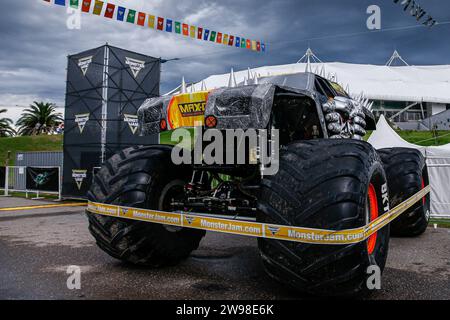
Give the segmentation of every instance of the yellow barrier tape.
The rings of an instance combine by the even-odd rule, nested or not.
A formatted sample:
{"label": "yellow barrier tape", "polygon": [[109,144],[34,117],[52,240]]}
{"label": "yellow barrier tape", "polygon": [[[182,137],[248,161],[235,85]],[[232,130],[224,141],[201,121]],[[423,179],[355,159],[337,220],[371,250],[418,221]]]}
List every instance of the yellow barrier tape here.
{"label": "yellow barrier tape", "polygon": [[85,206],[88,204],[86,203],[68,203],[64,204],[56,204],[36,205],[28,206],[14,207],[4,208],[0,208],[0,211],[20,211],[38,209],[56,208],[61,207],[70,207]]}
{"label": "yellow barrier tape", "polygon": [[217,218],[204,215],[177,213],[135,208],[98,203],[89,201],[87,210],[92,213],[103,215],[154,223],[212,231],[233,234],[248,236],[315,244],[328,244],[333,245],[357,243],[365,240],[373,234],[384,227],[403,213],[430,192],[432,187],[428,186],[423,189],[391,210],[364,226],[355,229],[339,230],[329,230],[280,225],[242,221],[243,220]]}

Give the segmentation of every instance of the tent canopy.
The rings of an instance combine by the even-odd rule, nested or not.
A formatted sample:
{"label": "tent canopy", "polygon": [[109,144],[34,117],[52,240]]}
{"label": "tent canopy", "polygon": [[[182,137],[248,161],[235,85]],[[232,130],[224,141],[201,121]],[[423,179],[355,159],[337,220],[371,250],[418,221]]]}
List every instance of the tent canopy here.
{"label": "tent canopy", "polygon": [[[386,66],[332,62],[333,63],[310,63],[310,70],[325,77],[333,78],[337,82],[342,84],[344,88],[349,85],[349,94],[358,95],[363,91],[366,97],[372,100],[404,101],[419,102],[450,103],[450,65],[420,66]],[[308,66],[304,63],[258,67],[250,70],[251,79],[256,75],[260,77],[292,74],[306,71]],[[213,75],[203,80],[208,90],[229,85],[230,73],[218,75]],[[242,83],[249,78],[249,70],[233,72],[237,83]],[[202,89],[202,80],[194,85],[196,92]]]}
{"label": "tent canopy", "polygon": [[427,162],[428,172],[431,188],[431,204],[430,209],[432,217],[437,217],[446,218],[450,217],[450,144],[439,146],[424,147],[409,143],[400,137],[390,126],[384,117],[385,116],[381,116],[377,124],[377,129],[372,134],[368,141],[377,149],[396,147],[413,148],[421,151],[425,157]]}

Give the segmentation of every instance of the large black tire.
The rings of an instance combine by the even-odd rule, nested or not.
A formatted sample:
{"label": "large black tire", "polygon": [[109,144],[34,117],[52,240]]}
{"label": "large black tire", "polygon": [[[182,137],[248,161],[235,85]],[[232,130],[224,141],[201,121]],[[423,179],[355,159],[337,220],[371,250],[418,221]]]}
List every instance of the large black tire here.
{"label": "large black tire", "polygon": [[[388,182],[391,208],[392,208],[409,198],[429,184],[428,173],[425,160],[421,152],[415,149],[407,148],[390,148],[378,150],[384,166]],[[406,211],[391,223],[391,233],[395,236],[417,236],[425,232],[428,225],[430,214],[430,196],[429,194]]]}
{"label": "large black tire", "polygon": [[[173,165],[170,158],[171,148],[163,146],[152,146],[150,147],[135,147],[127,149],[115,155],[105,163],[96,175],[88,195],[89,200],[96,202],[140,208],[164,210],[170,193],[170,197],[178,197],[182,192],[183,181],[190,178],[192,171],[186,168]],[[197,248],[201,239],[205,235],[205,231],[183,228],[172,228],[162,225],[98,215],[87,212],[89,220],[89,230],[96,240],[98,246],[113,257],[133,264],[157,267],[172,265],[189,256],[190,252]]]}
{"label": "large black tire", "polygon": [[[292,143],[281,150],[278,174],[263,179],[261,199],[259,207],[261,213],[259,218],[260,222],[324,229],[339,230],[356,228],[366,225],[370,219],[367,207],[369,185],[373,185],[373,207],[378,206],[380,216],[389,210],[387,200],[383,203],[383,191],[387,197],[387,188],[385,174],[380,160],[376,152],[368,143],[360,141],[327,139]],[[265,269],[273,278],[298,290],[309,294],[331,296],[346,296],[368,292],[366,283],[368,277],[367,268],[371,265],[376,265],[383,271],[387,257],[389,238],[389,225],[378,231],[375,244],[370,254],[367,240],[356,244],[335,245],[308,244],[285,241],[259,239],[259,246]]]}

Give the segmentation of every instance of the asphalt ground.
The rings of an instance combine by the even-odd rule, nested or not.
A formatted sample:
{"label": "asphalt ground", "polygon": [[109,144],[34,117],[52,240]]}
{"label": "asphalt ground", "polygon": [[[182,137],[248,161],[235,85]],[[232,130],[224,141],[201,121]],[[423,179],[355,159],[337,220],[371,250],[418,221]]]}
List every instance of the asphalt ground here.
{"label": "asphalt ground", "polygon": [[[138,268],[111,258],[97,247],[88,230],[84,208],[71,207],[0,212],[0,299],[221,299],[309,299],[271,280],[264,272],[257,248],[256,239],[209,232],[197,250],[186,260],[177,266],[163,269]],[[438,228],[429,228],[425,234],[416,238],[391,238],[389,255],[380,290],[375,291],[369,298],[374,300],[417,299],[450,299],[450,229]],[[67,285],[67,268],[72,265],[81,267],[81,290],[68,290]],[[14,198],[0,198],[0,208],[30,205],[30,201]],[[46,203],[31,201],[33,205]]]}

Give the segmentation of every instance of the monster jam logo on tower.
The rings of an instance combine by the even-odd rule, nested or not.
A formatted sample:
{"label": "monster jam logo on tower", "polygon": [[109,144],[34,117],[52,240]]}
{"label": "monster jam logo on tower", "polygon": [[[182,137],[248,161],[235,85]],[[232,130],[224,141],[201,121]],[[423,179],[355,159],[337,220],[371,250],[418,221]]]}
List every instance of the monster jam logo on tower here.
{"label": "monster jam logo on tower", "polygon": [[138,122],[138,118],[136,115],[124,114],[124,121],[127,122],[132,133],[135,134],[137,130],[139,125]]}
{"label": "monster jam logo on tower", "polygon": [[141,70],[145,68],[145,61],[143,61],[127,57],[126,58],[126,64],[129,65],[134,77],[137,78],[137,77]]}
{"label": "monster jam logo on tower", "polygon": [[89,67],[92,62],[92,60],[93,56],[88,56],[90,57],[87,57],[79,59],[78,64],[84,76],[86,76],[87,71]]}
{"label": "monster jam logo on tower", "polygon": [[87,176],[87,170],[74,170],[76,169],[72,170],[72,178],[74,179],[79,190],[81,190],[82,185],[84,180]]}
{"label": "monster jam logo on tower", "polygon": [[80,131],[80,134],[83,133],[84,128],[86,124],[89,120],[89,118],[90,114],[88,113],[84,114],[81,114],[75,115],[75,121],[77,124]]}

